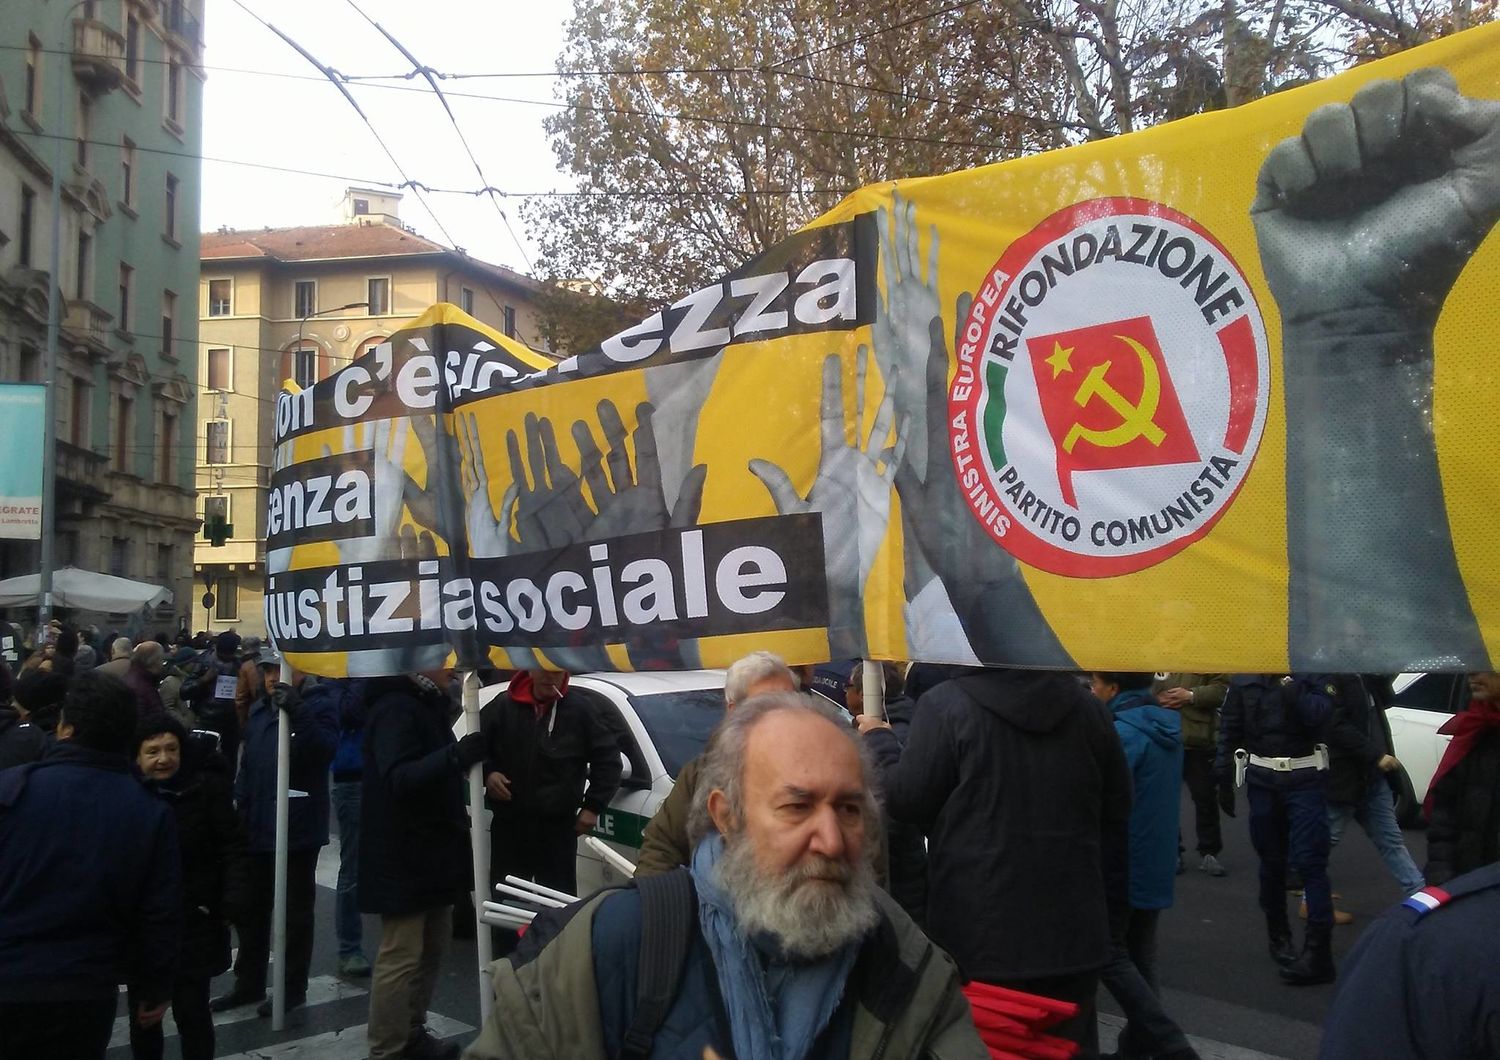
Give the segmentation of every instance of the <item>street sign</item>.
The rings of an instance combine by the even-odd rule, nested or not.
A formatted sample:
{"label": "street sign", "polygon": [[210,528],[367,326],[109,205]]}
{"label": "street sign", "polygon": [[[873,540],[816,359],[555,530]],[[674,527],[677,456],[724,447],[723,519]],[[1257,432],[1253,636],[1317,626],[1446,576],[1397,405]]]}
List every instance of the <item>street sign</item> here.
{"label": "street sign", "polygon": [[205,609],[211,609],[215,603],[215,595],[211,592],[205,592],[201,599],[201,606]]}

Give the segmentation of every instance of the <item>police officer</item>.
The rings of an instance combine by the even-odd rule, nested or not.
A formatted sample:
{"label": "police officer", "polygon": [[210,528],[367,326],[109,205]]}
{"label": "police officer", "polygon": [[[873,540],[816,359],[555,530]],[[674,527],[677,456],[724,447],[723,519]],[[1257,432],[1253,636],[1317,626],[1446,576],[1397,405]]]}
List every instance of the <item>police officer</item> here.
{"label": "police officer", "polygon": [[[1245,674],[1232,677],[1222,710],[1217,770],[1221,780],[1233,775],[1237,786],[1247,786],[1251,839],[1260,861],[1260,903],[1266,918],[1270,951],[1284,981],[1295,986],[1330,982],[1336,977],[1331,952],[1333,912],[1327,869],[1330,845],[1327,803],[1328,754],[1324,739],[1339,688],[1330,674]],[[1301,874],[1308,911],[1307,928],[1300,956],[1293,947],[1285,891],[1288,863]]]}
{"label": "police officer", "polygon": [[1494,956],[1495,939],[1500,933],[1500,864],[1493,864],[1454,879],[1442,887],[1426,887],[1385,912],[1366,929],[1350,955],[1342,983],[1327,1019],[1318,1060],[1450,1060],[1500,1056],[1500,963]]}

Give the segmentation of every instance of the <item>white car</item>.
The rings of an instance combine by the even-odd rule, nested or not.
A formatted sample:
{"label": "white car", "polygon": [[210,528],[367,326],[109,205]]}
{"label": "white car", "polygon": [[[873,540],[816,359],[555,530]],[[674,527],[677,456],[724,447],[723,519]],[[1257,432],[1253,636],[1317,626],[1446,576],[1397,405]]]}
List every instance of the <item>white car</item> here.
{"label": "white car", "polygon": [[1435,731],[1457,712],[1465,709],[1471,697],[1466,673],[1401,673],[1393,680],[1394,702],[1386,711],[1392,734],[1395,755],[1404,766],[1397,780],[1397,817],[1404,826],[1421,824],[1421,808],[1437,766],[1451,738]]}
{"label": "white car", "polygon": [[[692,671],[574,675],[570,680],[569,691],[583,694],[606,717],[616,719],[620,731],[623,772],[621,786],[592,833],[634,864],[638,860],[644,828],[672,787],[682,766],[701,752],[709,736],[724,715],[724,670]],[[577,858],[577,880],[580,896],[623,881],[623,876],[580,840]],[[504,684],[481,689],[481,704],[486,704],[505,691]]]}

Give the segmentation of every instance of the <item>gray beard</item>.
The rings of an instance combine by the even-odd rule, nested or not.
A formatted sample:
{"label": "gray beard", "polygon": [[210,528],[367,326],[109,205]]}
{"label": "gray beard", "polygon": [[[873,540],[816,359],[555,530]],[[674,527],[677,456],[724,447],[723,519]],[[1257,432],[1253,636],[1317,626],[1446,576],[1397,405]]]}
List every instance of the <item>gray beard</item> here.
{"label": "gray beard", "polygon": [[[855,865],[818,856],[780,875],[765,876],[755,863],[754,852],[741,833],[725,837],[725,850],[715,869],[718,882],[734,908],[741,929],[748,937],[763,934],[773,938],[787,956],[799,960],[817,960],[862,939],[878,922],[873,868],[865,858]],[[813,877],[825,877],[838,882],[827,882]]]}

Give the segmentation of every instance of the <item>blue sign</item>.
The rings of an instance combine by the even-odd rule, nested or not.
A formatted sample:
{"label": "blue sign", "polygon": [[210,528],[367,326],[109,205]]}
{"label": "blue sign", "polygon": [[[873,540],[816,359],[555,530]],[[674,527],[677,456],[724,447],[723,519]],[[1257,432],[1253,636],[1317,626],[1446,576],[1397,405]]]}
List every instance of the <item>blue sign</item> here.
{"label": "blue sign", "polygon": [[0,384],[0,538],[37,540],[41,537],[43,485],[43,462],[37,458],[43,447],[46,388],[43,384]]}

